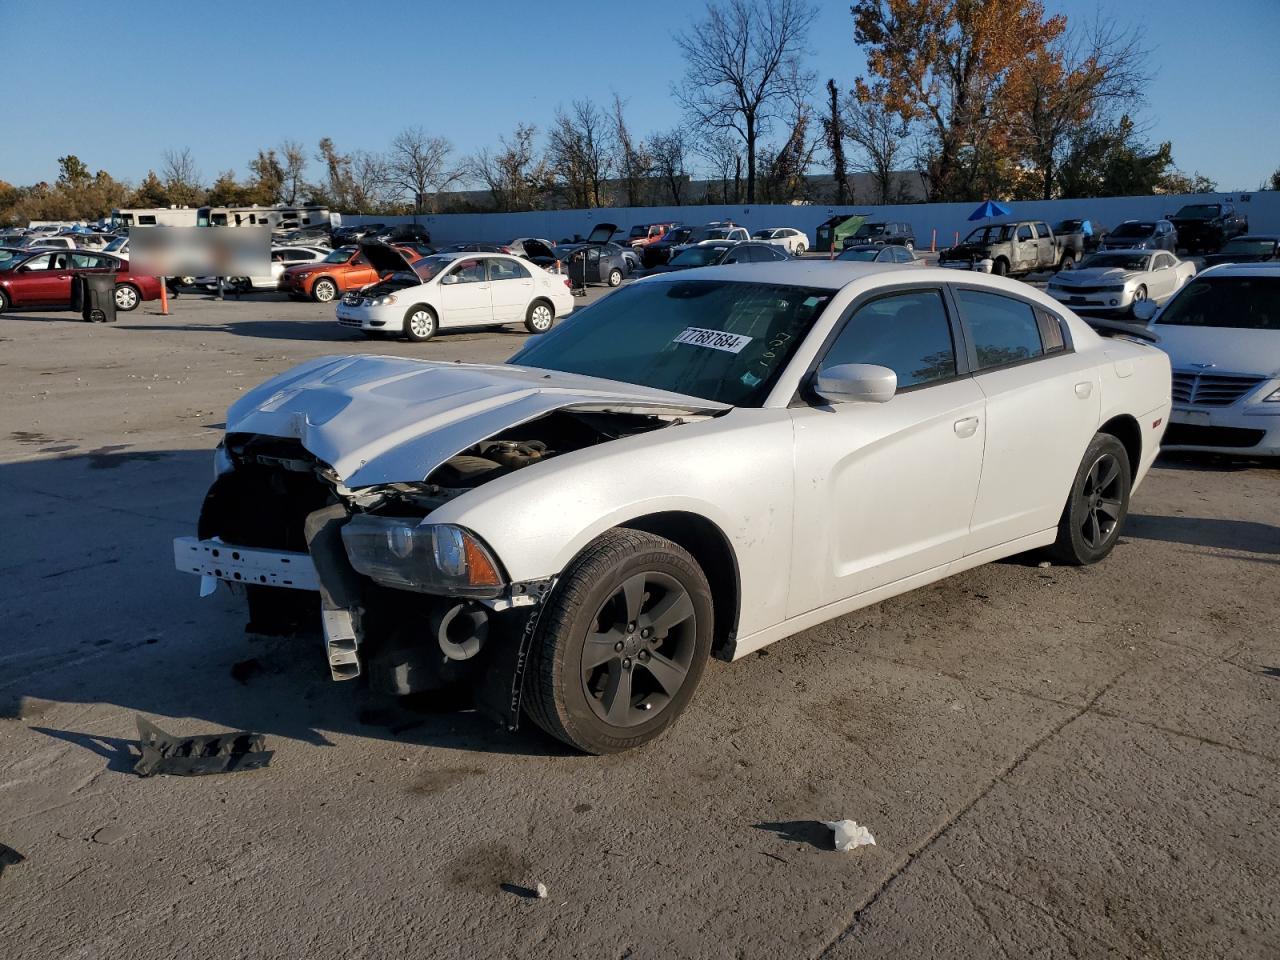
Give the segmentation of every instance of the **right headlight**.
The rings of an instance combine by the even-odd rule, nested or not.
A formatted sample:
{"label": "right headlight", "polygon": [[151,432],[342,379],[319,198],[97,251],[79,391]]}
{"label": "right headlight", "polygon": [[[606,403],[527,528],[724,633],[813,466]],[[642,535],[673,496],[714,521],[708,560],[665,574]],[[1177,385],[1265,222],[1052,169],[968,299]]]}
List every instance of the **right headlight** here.
{"label": "right headlight", "polygon": [[341,530],[348,558],[356,571],[385,586],[425,593],[482,598],[500,597],[506,585],[497,560],[479,538],[463,528],[446,524],[424,524],[412,518],[380,517],[363,514],[353,517]]}
{"label": "right headlight", "polygon": [[1277,389],[1263,399],[1263,402],[1280,403],[1280,389]]}

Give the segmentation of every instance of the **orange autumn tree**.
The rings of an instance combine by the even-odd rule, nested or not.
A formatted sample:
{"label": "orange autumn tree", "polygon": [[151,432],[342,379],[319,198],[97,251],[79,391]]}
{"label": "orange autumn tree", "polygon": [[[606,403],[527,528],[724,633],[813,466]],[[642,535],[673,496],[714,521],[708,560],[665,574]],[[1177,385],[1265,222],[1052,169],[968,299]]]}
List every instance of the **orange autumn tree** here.
{"label": "orange autumn tree", "polygon": [[860,102],[883,110],[923,133],[917,150],[932,201],[965,200],[1000,195],[1018,177],[1020,126],[1016,119],[1028,84],[1026,73],[1056,59],[1052,45],[1066,30],[1065,16],[1048,17],[1040,0],[1005,0],[999,4],[981,0],[857,0],[852,7],[856,39],[866,50],[869,77],[857,80],[855,95]]}

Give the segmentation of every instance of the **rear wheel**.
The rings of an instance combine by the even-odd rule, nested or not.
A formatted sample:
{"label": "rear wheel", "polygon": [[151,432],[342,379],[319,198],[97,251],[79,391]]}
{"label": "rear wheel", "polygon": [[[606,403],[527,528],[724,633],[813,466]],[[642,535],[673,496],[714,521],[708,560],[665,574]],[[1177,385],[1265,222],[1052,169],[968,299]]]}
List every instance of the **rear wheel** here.
{"label": "rear wheel", "polygon": [[10,303],[4,291],[0,289],[0,312],[4,312],[10,307]]}
{"label": "rear wheel", "polygon": [[126,312],[134,310],[142,300],[138,288],[130,284],[121,284],[116,287],[114,297],[117,311]]}
{"label": "rear wheel", "polygon": [[1086,452],[1073,483],[1070,496],[1060,521],[1057,538],[1049,553],[1062,564],[1087,565],[1103,560],[1114,548],[1128,510],[1132,477],[1128,455],[1122,443],[1112,435],[1100,433],[1095,435]]}
{"label": "rear wheel", "polygon": [[554,312],[552,308],[546,301],[539,300],[532,303],[528,309],[525,322],[526,329],[533,334],[542,334],[550,330],[554,322]]}
{"label": "rear wheel", "polygon": [[407,311],[404,322],[404,329],[408,339],[414,342],[424,342],[431,339],[437,332],[437,317],[430,307],[423,305],[416,305]]}
{"label": "rear wheel", "polygon": [[608,285],[611,287],[617,287],[623,282],[623,275],[620,269],[615,268],[609,271],[607,279]]}
{"label": "rear wheel", "polygon": [[704,573],[687,551],[669,540],[640,531],[613,529],[595,540],[572,562],[547,604],[532,651],[526,690],[525,710],[540,728],[582,751],[597,754],[621,751],[653,740],[675,721],[692,696],[709,655],[713,629],[711,592]]}

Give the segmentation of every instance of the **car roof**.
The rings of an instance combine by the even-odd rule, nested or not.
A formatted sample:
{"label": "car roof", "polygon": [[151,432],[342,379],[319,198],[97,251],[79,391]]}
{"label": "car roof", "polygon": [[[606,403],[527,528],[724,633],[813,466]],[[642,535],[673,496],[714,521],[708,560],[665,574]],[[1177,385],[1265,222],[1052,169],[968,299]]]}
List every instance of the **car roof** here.
{"label": "car roof", "polygon": [[664,282],[678,282],[696,279],[723,279],[744,282],[756,282],[837,290],[862,279],[882,275],[902,276],[907,270],[912,283],[932,281],[954,283],[977,284],[1004,290],[1022,297],[1034,296],[1040,292],[1019,281],[978,273],[957,276],[955,271],[944,268],[919,268],[904,264],[860,262],[855,261],[786,259],[781,261],[701,267],[644,278],[637,283]]}
{"label": "car roof", "polygon": [[492,258],[521,259],[512,254],[507,254],[499,252],[479,251],[449,251],[429,255],[433,258],[439,258],[453,260],[463,259]]}
{"label": "car roof", "polygon": [[1196,278],[1212,274],[1216,277],[1225,276],[1245,276],[1280,277],[1280,262],[1272,262],[1250,263],[1233,263],[1221,264],[1208,267],[1197,274]]}
{"label": "car roof", "polygon": [[1257,241],[1262,240],[1274,242],[1280,242],[1280,234],[1260,234],[1251,233],[1237,236],[1226,242],[1232,242],[1233,240],[1248,241]]}

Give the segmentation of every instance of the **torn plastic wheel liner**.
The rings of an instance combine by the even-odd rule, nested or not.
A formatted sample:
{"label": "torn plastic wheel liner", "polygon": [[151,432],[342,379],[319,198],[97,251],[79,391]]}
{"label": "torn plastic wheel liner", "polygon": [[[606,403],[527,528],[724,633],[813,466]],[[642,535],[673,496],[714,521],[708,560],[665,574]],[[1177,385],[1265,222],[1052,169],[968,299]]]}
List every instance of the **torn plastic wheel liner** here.
{"label": "torn plastic wheel liner", "polygon": [[267,766],[274,753],[265,749],[265,737],[261,734],[242,731],[180,738],[169,735],[139,714],[137,721],[142,756],[133,769],[139,776],[168,775],[205,775],[256,769]]}

